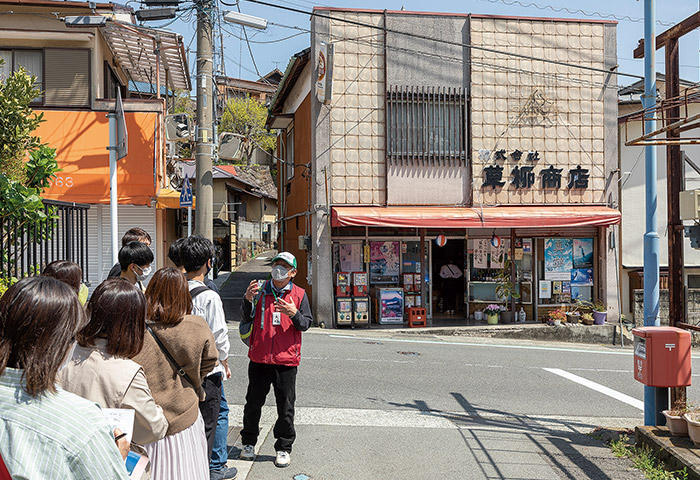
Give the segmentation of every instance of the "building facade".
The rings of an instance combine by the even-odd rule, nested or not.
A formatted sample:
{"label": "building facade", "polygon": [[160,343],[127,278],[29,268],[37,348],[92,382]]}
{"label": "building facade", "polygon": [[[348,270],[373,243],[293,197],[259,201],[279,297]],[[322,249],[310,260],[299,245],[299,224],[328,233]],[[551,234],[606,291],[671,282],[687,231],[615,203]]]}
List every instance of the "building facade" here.
{"label": "building facade", "polygon": [[[35,110],[42,113],[45,120],[36,131],[42,142],[57,150],[57,160],[61,171],[45,193],[44,198],[90,205],[87,218],[89,277],[84,280],[93,288],[103,280],[112,266],[109,199],[109,133],[107,113],[114,110],[117,91],[126,98],[129,81],[154,83],[156,93],[162,84],[171,89],[189,89],[191,85],[182,37],[174,33],[135,26],[132,9],[111,4],[59,1],[37,1],[1,0],[0,6],[0,57],[5,61],[0,76],[22,67],[35,76],[43,93],[35,102]],[[173,228],[176,211],[156,208],[159,191],[168,186],[163,123],[166,102],[162,97],[149,100],[123,98],[128,137],[128,155],[117,164],[119,239],[130,227],[139,226],[151,233],[157,266],[164,266],[168,243],[174,236]],[[69,27],[64,19],[76,15],[100,15],[107,18],[105,25],[98,27]]]}
{"label": "building facade", "polygon": [[[311,79],[308,93],[310,120],[304,133],[294,126],[294,138],[310,135],[310,155],[292,163],[309,163],[309,204],[279,214],[283,220],[304,213],[309,219],[310,273],[316,317],[330,326],[338,321],[337,273],[364,272],[368,279],[374,318],[381,323],[385,307],[382,300],[383,291],[397,289],[402,305],[425,307],[429,318],[459,321],[476,317],[489,303],[501,303],[533,320],[546,318],[551,310],[565,307],[577,299],[604,302],[612,319],[619,311],[612,232],[620,218],[617,197],[617,139],[616,50],[616,23],[610,22],[414,12],[317,8],[311,24]],[[280,123],[303,114],[304,102],[293,105],[289,98],[277,114]],[[513,301],[498,297],[496,287],[505,274],[517,292]],[[289,193],[280,189],[280,200],[307,185],[293,175]],[[442,279],[441,270],[446,264],[458,267],[453,279]],[[288,69],[277,93],[282,93],[293,72]],[[396,322],[397,312],[386,312],[386,323]]]}
{"label": "building facade", "polygon": [[[642,122],[628,122],[626,118],[642,110],[641,97],[644,91],[643,80],[621,89],[619,93],[619,115],[620,207],[623,215],[621,224],[620,243],[620,283],[622,312],[639,325],[643,325],[643,287],[644,235],[646,231],[646,212],[642,201],[645,197],[645,163],[643,146],[626,146],[626,142],[642,135]],[[663,323],[668,322],[668,231],[667,186],[668,172],[665,146],[656,146],[656,155],[658,176],[657,181],[658,204],[657,217],[659,241],[660,287],[660,318]],[[696,324],[700,318],[700,250],[691,247],[689,239],[684,238],[684,278],[687,289],[688,320]],[[681,146],[686,159],[683,170],[684,190],[700,189],[700,173],[697,169],[700,164],[700,146],[691,144]],[[657,92],[659,100],[665,100],[665,76],[657,73]],[[700,104],[688,103],[682,110],[689,116],[700,114]],[[694,86],[693,82],[681,81],[681,95],[685,94],[687,89]],[[681,136],[686,137],[693,132],[682,132]]]}

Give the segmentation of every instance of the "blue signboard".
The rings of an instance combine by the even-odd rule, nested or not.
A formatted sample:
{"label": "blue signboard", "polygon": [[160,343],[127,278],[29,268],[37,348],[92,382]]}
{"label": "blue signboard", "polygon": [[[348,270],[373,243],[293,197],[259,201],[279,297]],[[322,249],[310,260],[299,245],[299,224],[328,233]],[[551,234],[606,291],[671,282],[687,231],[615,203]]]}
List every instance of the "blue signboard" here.
{"label": "blue signboard", "polygon": [[186,174],[182,187],[180,197],[180,207],[193,207],[193,198],[192,189],[189,180],[188,176]]}

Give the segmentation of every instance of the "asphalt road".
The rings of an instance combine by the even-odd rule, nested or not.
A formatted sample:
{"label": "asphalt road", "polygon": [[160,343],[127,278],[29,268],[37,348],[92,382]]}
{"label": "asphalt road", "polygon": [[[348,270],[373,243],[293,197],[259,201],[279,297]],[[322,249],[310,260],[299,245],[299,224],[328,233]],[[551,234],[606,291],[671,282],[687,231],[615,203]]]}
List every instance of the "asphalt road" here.
{"label": "asphalt road", "polygon": [[[288,479],[302,473],[313,479],[365,479],[422,478],[439,474],[443,479],[498,478],[590,478],[633,479],[644,477],[625,460],[614,458],[607,447],[587,434],[597,427],[632,428],[643,423],[643,388],[632,376],[632,350],[614,347],[443,337],[399,337],[386,330],[311,330],[303,335],[302,360],[297,379],[297,440],[289,469],[277,469],[271,464],[274,457],[272,428],[275,418],[273,394],[268,397],[256,462],[231,461],[240,470],[239,479]],[[232,324],[230,361],[233,377],[224,385],[231,409],[230,458],[235,459],[240,447],[239,433],[247,381],[247,352]],[[270,269],[259,259],[238,275],[247,280]],[[697,386],[688,388],[688,397],[695,400],[700,392]]]}

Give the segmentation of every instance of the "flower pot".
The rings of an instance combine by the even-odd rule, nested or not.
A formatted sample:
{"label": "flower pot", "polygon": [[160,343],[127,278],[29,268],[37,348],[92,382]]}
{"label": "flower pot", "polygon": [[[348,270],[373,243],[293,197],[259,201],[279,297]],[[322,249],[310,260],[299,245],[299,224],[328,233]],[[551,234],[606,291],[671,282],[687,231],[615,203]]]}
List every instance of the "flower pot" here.
{"label": "flower pot", "polygon": [[495,325],[498,324],[498,314],[487,314],[486,316],[487,324],[491,325]]}
{"label": "flower pot", "polygon": [[603,312],[593,311],[592,316],[593,314],[594,324],[597,325],[601,325],[605,324],[607,313],[608,312]]}
{"label": "flower pot", "polygon": [[552,321],[554,326],[560,326],[561,324],[561,320],[559,319],[555,319]]}
{"label": "flower pot", "polygon": [[513,322],[514,314],[512,311],[502,311],[500,315],[501,315],[501,323],[508,324]]}
{"label": "flower pot", "polygon": [[683,418],[685,419],[687,426],[687,432],[693,442],[696,446],[700,446],[700,413],[695,412],[693,413],[688,413],[684,414]]}
{"label": "flower pot", "polygon": [[686,420],[683,416],[678,416],[670,415],[667,410],[661,411],[665,417],[667,421],[667,425],[672,436],[688,436],[688,424]]}
{"label": "flower pot", "polygon": [[479,310],[478,310],[474,312],[474,317],[476,321],[482,321],[483,319],[483,312]]}

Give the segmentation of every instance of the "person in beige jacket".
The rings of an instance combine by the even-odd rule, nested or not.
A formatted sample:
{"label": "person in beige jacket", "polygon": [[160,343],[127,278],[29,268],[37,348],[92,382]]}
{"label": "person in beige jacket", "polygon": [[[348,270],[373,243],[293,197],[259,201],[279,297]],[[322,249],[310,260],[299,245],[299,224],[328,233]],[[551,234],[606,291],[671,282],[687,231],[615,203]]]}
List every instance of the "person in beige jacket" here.
{"label": "person in beige jacket", "polygon": [[144,342],[146,303],[144,295],[127,281],[119,278],[110,278],[98,286],[88,304],[89,322],[77,335],[78,342],[69,361],[58,374],[58,381],[63,389],[94,402],[104,408],[134,409],[135,415],[132,442],[141,445],[158,441],[166,435],[169,425],[163,410],[155,401],[149,388],[143,368],[132,359],[142,348]]}
{"label": "person in beige jacket", "polygon": [[[146,290],[148,305],[147,316],[151,332],[146,333],[143,350],[133,359],[144,367],[149,386],[157,403],[162,407],[169,424],[167,435],[160,441],[145,446],[151,461],[151,472],[153,480],[209,480],[209,458],[203,420],[199,410],[199,401],[203,399],[202,380],[217,365],[218,353],[213,335],[206,322],[202,317],[191,315],[192,303],[186,278],[182,273],[173,268],[162,268],[155,273]],[[168,358],[168,353],[188,377],[180,375],[176,366]]]}

